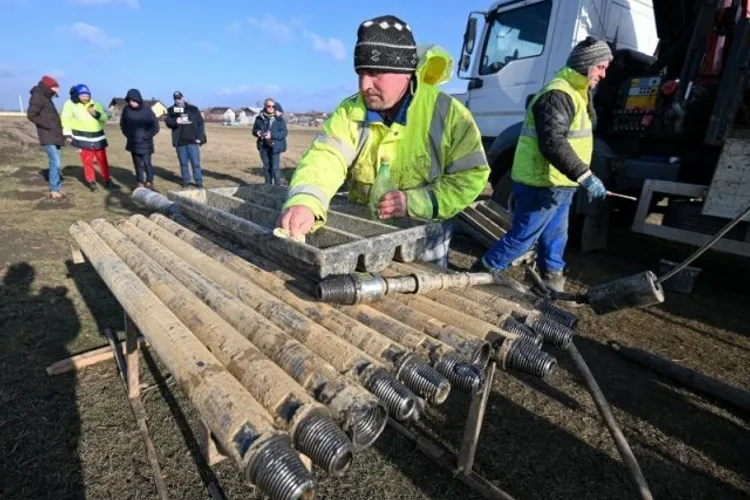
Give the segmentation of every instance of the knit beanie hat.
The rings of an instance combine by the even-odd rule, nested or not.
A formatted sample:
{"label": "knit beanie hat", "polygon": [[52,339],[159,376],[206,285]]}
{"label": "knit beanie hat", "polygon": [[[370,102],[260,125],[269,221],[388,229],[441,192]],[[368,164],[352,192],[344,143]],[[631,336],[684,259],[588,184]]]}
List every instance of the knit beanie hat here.
{"label": "knit beanie hat", "polygon": [[576,45],[571,52],[565,65],[587,77],[589,68],[598,64],[604,61],[610,61],[614,58],[607,42],[597,40],[592,37],[588,37]]}
{"label": "knit beanie hat", "polygon": [[392,73],[413,73],[416,69],[418,60],[416,44],[410,26],[399,18],[391,15],[384,15],[365,21],[359,26],[354,53],[354,70],[367,69]]}
{"label": "knit beanie hat", "polygon": [[42,84],[46,86],[48,89],[52,89],[54,87],[58,87],[59,89],[59,83],[52,77],[48,76],[44,75],[41,80]]}

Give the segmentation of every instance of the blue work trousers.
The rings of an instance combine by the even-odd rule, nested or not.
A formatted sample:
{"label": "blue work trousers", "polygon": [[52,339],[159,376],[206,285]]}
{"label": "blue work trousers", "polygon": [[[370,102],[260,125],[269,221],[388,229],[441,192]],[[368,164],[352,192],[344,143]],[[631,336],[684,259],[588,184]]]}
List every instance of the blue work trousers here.
{"label": "blue work trousers", "polygon": [[184,145],[180,145],[176,148],[180,167],[182,182],[183,185],[187,185],[190,181],[191,176],[190,174],[189,163],[192,168],[192,177],[197,187],[202,187],[203,184],[202,171],[200,164],[200,146],[197,144],[188,144]]}
{"label": "blue work trousers", "polygon": [[537,188],[514,182],[513,187],[514,205],[511,229],[484,254],[482,261],[486,268],[497,271],[505,270],[515,261],[537,244],[537,264],[541,273],[562,271],[565,267],[563,256],[568,237],[568,219],[573,197],[576,192],[576,188]]}

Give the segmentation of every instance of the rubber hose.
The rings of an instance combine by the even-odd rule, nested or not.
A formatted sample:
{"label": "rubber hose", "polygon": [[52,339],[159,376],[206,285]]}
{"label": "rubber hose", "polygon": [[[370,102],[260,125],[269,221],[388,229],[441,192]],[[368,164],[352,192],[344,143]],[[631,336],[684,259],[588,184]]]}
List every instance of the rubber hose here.
{"label": "rubber hose", "polygon": [[583,379],[618,449],[620,455],[629,470],[632,479],[640,495],[643,500],[653,500],[653,496],[637,461],[625,437],[617,423],[613,415],[610,407],[587,364],[574,344],[571,341],[566,350]]}

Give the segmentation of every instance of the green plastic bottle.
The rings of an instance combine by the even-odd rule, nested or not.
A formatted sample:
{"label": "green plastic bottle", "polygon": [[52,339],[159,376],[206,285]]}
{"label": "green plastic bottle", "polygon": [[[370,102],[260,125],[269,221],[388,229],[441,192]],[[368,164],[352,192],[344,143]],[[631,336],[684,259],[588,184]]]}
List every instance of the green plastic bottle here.
{"label": "green plastic bottle", "polygon": [[394,189],[391,178],[391,173],[388,159],[384,158],[380,164],[372,187],[370,192],[370,196],[368,206],[368,218],[375,220],[379,219],[378,212],[378,203],[383,196]]}

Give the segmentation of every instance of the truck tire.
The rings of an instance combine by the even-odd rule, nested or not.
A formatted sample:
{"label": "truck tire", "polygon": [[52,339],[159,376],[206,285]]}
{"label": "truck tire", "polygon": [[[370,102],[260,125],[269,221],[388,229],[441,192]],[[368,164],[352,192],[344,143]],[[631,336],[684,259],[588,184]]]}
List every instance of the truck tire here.
{"label": "truck tire", "polygon": [[500,154],[492,166],[490,179],[493,187],[492,199],[503,207],[509,210],[509,201],[512,190],[511,172],[515,149],[509,149]]}

